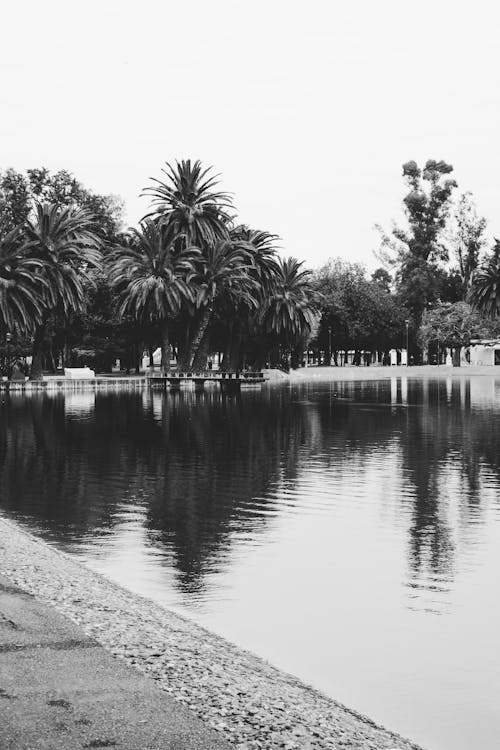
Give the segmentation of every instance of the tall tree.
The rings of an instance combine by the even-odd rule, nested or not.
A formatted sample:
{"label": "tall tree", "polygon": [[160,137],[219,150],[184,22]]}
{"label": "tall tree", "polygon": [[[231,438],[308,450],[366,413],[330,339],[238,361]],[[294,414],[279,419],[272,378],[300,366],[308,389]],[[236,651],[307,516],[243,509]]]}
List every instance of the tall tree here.
{"label": "tall tree", "polygon": [[422,171],[413,160],[403,164],[403,175],[410,190],[403,200],[408,226],[404,228],[394,226],[390,236],[382,231],[382,251],[390,251],[386,258],[397,266],[396,279],[399,291],[410,312],[414,328],[419,326],[422,315],[428,304],[436,301],[439,296],[439,281],[436,276],[436,271],[442,262],[448,260],[448,251],[443,237],[450,208],[451,197],[456,184],[455,180],[448,176],[453,170],[452,166],[443,161],[428,160]]}
{"label": "tall tree", "polygon": [[23,174],[17,172],[13,169],[8,169],[0,173],[0,231],[5,232],[11,231],[23,223],[27,218],[29,214],[32,202],[32,197],[30,190],[29,182]]}
{"label": "tall tree", "polygon": [[85,309],[86,302],[84,280],[91,268],[98,267],[101,261],[101,241],[96,233],[93,216],[83,209],[60,208],[56,205],[39,204],[33,217],[26,222],[24,232],[27,254],[43,264],[44,285],[40,301],[41,318],[35,330],[31,379],[40,379],[42,375],[42,351],[49,317],[56,312],[64,318],[74,312],[79,312]]}
{"label": "tall tree", "polygon": [[224,297],[219,306],[219,318],[225,331],[223,369],[238,370],[242,364],[244,343],[249,344],[251,339],[255,340],[262,333],[259,318],[259,312],[267,296],[272,293],[275,281],[281,271],[277,258],[277,246],[278,236],[266,231],[253,229],[245,225],[238,225],[229,231],[232,240],[243,242],[249,254],[249,260],[246,271],[255,283],[251,296],[235,295]]}
{"label": "tall tree", "polygon": [[405,321],[408,317],[408,312],[397,295],[392,294],[385,284],[390,280],[380,270],[374,273],[371,279],[367,279],[365,267],[360,264],[347,262],[340,259],[332,259],[315,273],[314,284],[321,297],[321,319],[316,341],[320,348],[325,351],[332,345],[334,360],[337,364],[337,350],[355,350],[355,362],[360,362],[360,350],[379,351],[386,352],[389,348],[402,346],[404,339]]}
{"label": "tall tree", "polygon": [[[198,264],[200,269],[209,267],[213,260],[214,248],[218,242],[228,239],[232,208],[231,195],[217,188],[219,184],[218,175],[213,174],[212,167],[204,168],[199,160],[193,162],[189,159],[173,163],[166,163],[162,171],[164,175],[163,179],[152,178],[153,184],[144,189],[143,194],[151,198],[151,210],[147,216],[165,227],[169,240],[174,246],[175,251],[194,246],[198,247],[206,261],[205,266]],[[196,295],[196,304],[185,304],[183,308],[183,318],[182,333],[179,340],[179,362],[182,367],[189,367],[200,345],[212,313],[213,305],[207,305]]]}
{"label": "tall tree", "polygon": [[0,224],[10,229],[22,224],[26,221],[37,204],[53,204],[74,209],[84,208],[95,217],[95,229],[103,239],[112,242],[121,231],[123,206],[121,199],[113,195],[99,195],[86,188],[67,170],[52,172],[42,167],[27,170],[25,174],[9,169],[0,174]]}
{"label": "tall tree", "polygon": [[[455,349],[468,346],[472,338],[483,338],[498,334],[499,325],[486,319],[466,302],[458,302],[453,304],[439,304],[433,309],[424,312],[422,323],[418,332],[418,338],[423,348],[427,349],[429,345],[434,342],[441,347],[449,347]],[[454,363],[459,365],[459,357],[454,357]]]}
{"label": "tall tree", "polygon": [[201,346],[202,342],[212,318],[217,298],[223,295],[228,299],[237,300],[256,307],[257,303],[256,294],[258,285],[255,279],[249,272],[249,266],[252,261],[247,242],[229,239],[219,240],[207,246],[201,260],[201,270],[197,278],[196,305],[199,312],[197,327],[192,338],[189,353],[189,361],[196,368],[203,368],[206,360],[206,347]]}
{"label": "tall tree", "polygon": [[473,274],[478,266],[481,250],[484,246],[486,241],[484,234],[487,223],[485,218],[478,215],[472,194],[468,192],[460,196],[454,215],[454,227],[450,235],[450,241],[457,263],[463,286],[463,300],[467,296],[471,283]]}
{"label": "tall tree", "polygon": [[112,287],[118,292],[119,298],[118,309],[120,314],[131,314],[138,320],[144,323],[158,323],[161,331],[161,365],[164,372],[169,371],[171,355],[170,328],[172,321],[179,313],[184,300],[194,301],[192,281],[194,274],[194,265],[199,256],[199,251],[192,247],[176,250],[165,226],[150,219],[143,219],[139,230],[131,229],[131,243],[117,247],[111,258],[109,276]]}
{"label": "tall tree", "polygon": [[261,321],[265,331],[274,336],[277,344],[283,346],[288,354],[311,333],[315,320],[316,305],[311,272],[302,268],[303,263],[292,257],[278,260],[278,270],[272,290],[264,299],[261,310]]}
{"label": "tall tree", "polygon": [[392,282],[392,278],[389,272],[384,267],[378,267],[372,274],[372,280],[378,284],[383,290],[389,292],[391,287]]}

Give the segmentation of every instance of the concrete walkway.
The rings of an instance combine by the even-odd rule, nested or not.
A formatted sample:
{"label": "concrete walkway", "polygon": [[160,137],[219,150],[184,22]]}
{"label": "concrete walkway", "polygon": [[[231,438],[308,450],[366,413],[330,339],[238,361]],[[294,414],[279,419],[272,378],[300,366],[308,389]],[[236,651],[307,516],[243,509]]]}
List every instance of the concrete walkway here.
{"label": "concrete walkway", "polygon": [[79,750],[83,748],[116,748],[122,750],[228,750],[230,746],[214,732],[203,725],[201,721],[155,685],[154,681],[127,666],[85,635],[78,627],[0,575],[0,750]]}

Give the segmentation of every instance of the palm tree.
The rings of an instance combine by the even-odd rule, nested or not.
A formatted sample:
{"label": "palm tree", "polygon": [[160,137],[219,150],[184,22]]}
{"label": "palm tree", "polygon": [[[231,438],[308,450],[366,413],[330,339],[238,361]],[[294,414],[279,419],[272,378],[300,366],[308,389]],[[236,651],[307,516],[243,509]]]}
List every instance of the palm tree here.
{"label": "palm tree", "polygon": [[252,306],[257,306],[256,294],[258,289],[258,283],[249,272],[252,265],[252,259],[247,242],[222,239],[207,247],[201,262],[203,267],[197,278],[197,289],[195,302],[197,309],[201,312],[196,329],[189,348],[189,361],[196,368],[203,368],[206,357],[206,351],[200,345],[206,333],[213,314],[216,299],[222,296],[242,301]]}
{"label": "palm tree", "polygon": [[472,304],[478,311],[491,318],[497,318],[500,314],[500,259],[494,254],[481,268],[477,270],[473,278],[470,296],[470,300]]}
{"label": "palm tree", "polygon": [[194,264],[199,255],[199,250],[195,248],[176,250],[168,235],[166,228],[150,219],[145,219],[141,222],[140,229],[131,229],[131,240],[128,245],[118,247],[112,255],[109,276],[111,285],[116,289],[119,295],[118,309],[121,316],[130,313],[137,319],[143,322],[159,322],[161,329],[161,365],[164,373],[170,368],[170,323],[179,313],[184,301],[193,301],[193,291],[191,283],[194,273]]}
{"label": "palm tree", "polygon": [[35,323],[41,320],[41,298],[44,288],[44,281],[40,275],[42,262],[27,255],[23,241],[21,230],[18,226],[0,239],[0,328],[14,330],[18,330],[23,333],[33,330]]}
{"label": "palm tree", "polygon": [[92,214],[83,209],[61,208],[54,204],[37,204],[32,218],[28,219],[24,230],[26,253],[41,263],[44,282],[40,303],[41,316],[35,330],[31,379],[42,379],[42,349],[48,321],[51,315],[56,312],[66,318],[72,313],[82,312],[86,306],[85,283],[88,278],[88,271],[100,265],[101,259],[101,241],[96,232]]}
{"label": "palm tree", "polygon": [[289,351],[310,333],[314,322],[314,294],[311,282],[311,271],[301,270],[302,263],[291,257],[278,260],[279,271],[275,278],[274,288],[262,305],[260,319],[265,331],[281,341]]}
{"label": "palm tree", "polygon": [[239,225],[230,231],[230,235],[233,240],[246,243],[250,253],[254,270],[263,292],[266,293],[271,289],[275,276],[279,273],[279,265],[277,261],[277,242],[279,239],[278,235],[272,234],[266,231],[252,229],[245,225]]}
{"label": "palm tree", "polygon": [[162,171],[166,176],[165,180],[151,178],[155,184],[144,189],[143,194],[152,197],[152,206],[154,210],[148,215],[167,225],[172,242],[180,235],[184,237],[186,246],[194,245],[202,249],[228,236],[227,226],[231,219],[232,201],[229,194],[215,189],[218,184],[218,175],[210,175],[212,167],[204,169],[199,160],[192,163],[190,159],[173,164],[167,163]]}
{"label": "palm tree", "polygon": [[[252,229],[245,225],[239,225],[230,230],[230,236],[232,240],[244,243],[249,254],[248,273],[256,282],[256,289],[252,291],[252,297],[256,297],[260,308],[272,290],[275,277],[279,272],[276,243],[279,237],[266,231]],[[224,321],[226,330],[224,354],[222,369],[237,369],[241,365],[242,355],[242,344],[250,338],[251,332],[255,330],[258,317],[258,310],[252,300],[248,300],[244,297],[235,296],[222,300],[224,309],[220,311],[219,318]]]}

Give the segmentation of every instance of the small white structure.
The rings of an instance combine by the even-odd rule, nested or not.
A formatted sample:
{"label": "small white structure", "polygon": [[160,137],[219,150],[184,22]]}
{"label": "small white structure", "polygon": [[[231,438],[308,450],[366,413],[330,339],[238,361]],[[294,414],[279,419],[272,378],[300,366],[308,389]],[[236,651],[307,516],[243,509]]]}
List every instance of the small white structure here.
{"label": "small white structure", "polygon": [[470,351],[470,364],[473,366],[489,366],[500,365],[500,339],[488,339],[478,340],[478,339],[471,340]]}
{"label": "small white structure", "polygon": [[[468,366],[470,363],[468,359],[467,358],[467,351],[466,347],[461,347],[460,350],[460,365],[461,367]],[[470,357],[470,353],[469,351],[469,355]]]}
{"label": "small white structure", "polygon": [[391,349],[390,352],[390,366],[397,365],[397,350],[395,349]]}
{"label": "small white structure", "polygon": [[66,378],[71,379],[91,379],[95,378],[95,372],[86,366],[82,368],[64,368],[64,374]]}
{"label": "small white structure", "polygon": [[407,350],[406,349],[402,349],[401,352],[401,359],[400,364],[403,366],[407,366],[408,364]]}
{"label": "small white structure", "polygon": [[[161,348],[158,347],[153,353],[153,364],[154,368],[159,368],[161,364]],[[141,369],[142,371],[147,372],[150,370],[150,363],[149,354],[144,353],[142,358]]]}

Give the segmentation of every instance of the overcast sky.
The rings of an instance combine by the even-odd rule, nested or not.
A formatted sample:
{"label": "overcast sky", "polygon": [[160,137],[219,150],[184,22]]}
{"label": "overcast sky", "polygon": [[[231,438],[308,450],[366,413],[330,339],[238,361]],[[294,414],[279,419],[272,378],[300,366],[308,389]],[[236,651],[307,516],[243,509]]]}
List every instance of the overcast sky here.
{"label": "overcast sky", "polygon": [[0,121],[0,167],[69,169],[91,190],[122,195],[126,203],[128,223],[136,223],[148,206],[138,195],[150,176],[159,176],[163,162],[190,157],[216,167],[225,189],[232,191],[242,222],[280,234],[285,254],[293,254],[315,267],[333,255],[377,265],[372,252],[379,245],[374,223],[387,225],[399,215],[404,190],[400,165],[408,160],[444,159],[453,164],[460,189],[473,191],[480,212],[488,218],[490,235],[500,234],[498,195],[500,182],[499,17],[495,2],[368,0],[353,2],[330,0],[175,0],[42,0],[11,0],[0,5],[1,112]]}

